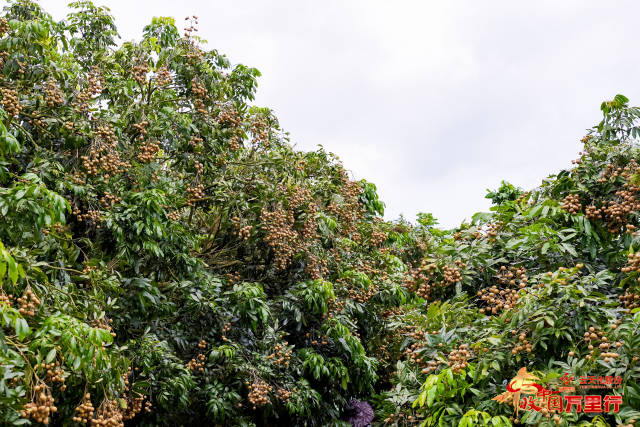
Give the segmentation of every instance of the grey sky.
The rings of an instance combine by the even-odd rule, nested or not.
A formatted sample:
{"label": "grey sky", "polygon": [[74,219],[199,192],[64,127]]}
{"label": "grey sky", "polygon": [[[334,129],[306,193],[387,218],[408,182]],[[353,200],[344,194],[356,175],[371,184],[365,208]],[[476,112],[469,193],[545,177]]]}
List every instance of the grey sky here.
{"label": "grey sky", "polygon": [[[576,158],[585,129],[600,121],[599,103],[621,92],[640,105],[639,67],[637,25],[640,3],[632,1],[407,1],[289,0],[285,1],[135,0],[95,0],[96,4],[108,6],[116,18],[120,33],[125,40],[136,39],[153,16],[173,16],[181,27],[185,15],[199,15],[200,35],[209,41],[209,46],[227,54],[232,62],[257,67],[262,73],[256,103],[273,109],[299,149],[312,150],[319,144],[338,155],[354,176],[374,182],[387,206],[386,218],[393,219],[401,213],[412,220],[417,212],[432,212],[444,226],[454,226],[477,211],[487,210],[486,188],[496,188],[502,178],[527,189],[538,185],[543,177],[569,166],[571,159]],[[56,19],[66,15],[66,0],[40,1]]]}

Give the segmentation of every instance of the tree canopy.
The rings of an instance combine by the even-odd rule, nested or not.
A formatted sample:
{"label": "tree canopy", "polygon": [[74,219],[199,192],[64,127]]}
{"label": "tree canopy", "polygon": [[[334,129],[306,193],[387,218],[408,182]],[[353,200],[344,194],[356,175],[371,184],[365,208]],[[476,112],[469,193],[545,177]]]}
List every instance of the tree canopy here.
{"label": "tree canopy", "polygon": [[[640,150],[637,145],[640,113],[622,94],[602,104],[603,120],[583,138],[584,149],[570,167],[544,180],[540,187],[526,192],[506,182],[487,194],[494,206],[453,230],[441,230],[431,214],[421,212],[416,223],[383,220],[384,206],[373,183],[353,180],[336,157],[324,150],[294,151],[272,110],[252,105],[260,72],[232,62],[197,36],[198,17],[187,18],[183,36],[172,18],[154,17],[139,41],[117,44],[117,27],[107,8],[76,0],[68,17],[58,23],[33,0],[10,0],[0,21],[0,413],[2,425],[203,425],[273,426],[278,425],[462,425],[631,425],[640,418],[640,237]],[[619,412],[515,411],[511,401],[496,400],[523,366],[547,386],[559,384],[563,376],[618,376],[621,386],[601,392],[623,397]]]}

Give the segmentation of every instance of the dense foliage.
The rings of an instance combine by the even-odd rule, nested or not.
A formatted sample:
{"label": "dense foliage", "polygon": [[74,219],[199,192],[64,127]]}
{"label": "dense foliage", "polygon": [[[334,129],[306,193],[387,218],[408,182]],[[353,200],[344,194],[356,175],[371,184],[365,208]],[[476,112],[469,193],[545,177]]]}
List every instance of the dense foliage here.
{"label": "dense foliage", "polygon": [[[117,30],[108,10],[83,1],[72,3],[73,13],[57,23],[32,0],[13,0],[6,5],[0,27],[0,413],[1,424],[109,425],[247,425],[363,425],[375,410],[374,424],[413,425],[608,424],[629,424],[640,418],[640,313],[640,257],[636,257],[640,207],[640,154],[636,144],[640,110],[628,107],[622,95],[602,105],[604,120],[584,139],[585,149],[573,167],[547,179],[540,188],[526,193],[507,183],[488,195],[495,207],[454,230],[440,230],[431,214],[419,214],[417,223],[382,221],[383,206],[372,183],[351,180],[339,161],[327,151],[295,152],[270,109],[251,106],[259,71],[240,65],[232,66],[224,55],[204,48],[192,16],[182,37],[171,18],[156,18],[144,28],[142,41],[116,44]],[[551,384],[562,375],[622,375],[624,403],[619,414],[599,416],[522,412],[515,420],[512,406],[492,400],[523,365]]]}

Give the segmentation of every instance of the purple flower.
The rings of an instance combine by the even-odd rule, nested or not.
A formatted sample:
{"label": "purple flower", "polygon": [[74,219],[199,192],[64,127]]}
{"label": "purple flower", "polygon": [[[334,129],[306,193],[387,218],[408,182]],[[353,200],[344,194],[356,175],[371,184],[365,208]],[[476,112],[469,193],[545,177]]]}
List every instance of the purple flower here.
{"label": "purple flower", "polygon": [[349,416],[348,420],[353,427],[366,427],[370,424],[374,417],[374,413],[372,408],[368,402],[362,402],[352,398],[349,403],[350,403],[349,412]]}

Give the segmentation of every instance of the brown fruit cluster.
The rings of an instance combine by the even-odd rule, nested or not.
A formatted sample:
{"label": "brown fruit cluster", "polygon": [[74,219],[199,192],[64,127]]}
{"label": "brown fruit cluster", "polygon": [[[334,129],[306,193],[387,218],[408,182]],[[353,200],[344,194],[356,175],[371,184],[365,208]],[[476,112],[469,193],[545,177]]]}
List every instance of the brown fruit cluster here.
{"label": "brown fruit cluster", "polygon": [[96,224],[96,228],[100,228],[100,222],[102,222],[102,217],[99,210],[90,210],[83,214],[81,212],[79,208],[75,207],[74,206],[73,213],[78,218],[78,222],[91,222]]}
{"label": "brown fruit cluster", "polygon": [[[623,346],[623,341],[611,342],[599,326],[591,326],[584,334],[584,339],[588,344],[588,348],[591,353],[584,357],[588,360],[602,358],[606,364],[607,363],[614,359],[618,359],[620,356],[615,350]],[[617,326],[623,322],[619,319],[617,323],[610,326],[612,330],[617,329]]]}
{"label": "brown fruit cluster", "polygon": [[401,412],[397,414],[391,413],[388,418],[384,419],[384,422],[388,424],[393,424],[397,426],[401,425],[406,426],[416,425],[419,421],[414,415],[407,415],[406,417],[404,413]]}
{"label": "brown fruit cluster", "polygon": [[452,267],[445,265],[443,268],[443,272],[444,280],[445,284],[453,284],[458,282],[462,280],[462,277],[459,268],[464,268],[466,265],[459,260],[455,260],[456,267]]}
{"label": "brown fruit cluster", "polygon": [[141,394],[134,395],[136,396],[130,395],[127,398],[127,407],[123,415],[123,419],[126,421],[134,418],[137,414],[141,412],[143,408],[143,404],[145,396]]}
{"label": "brown fruit cluster", "polygon": [[372,246],[376,247],[380,246],[383,242],[385,242],[387,238],[387,234],[383,231],[373,230],[371,234],[370,240]]}
{"label": "brown fruit cluster", "polygon": [[310,278],[314,280],[321,279],[326,276],[329,272],[328,264],[328,260],[315,255],[308,252],[306,260],[305,271]]}
{"label": "brown fruit cluster", "polygon": [[231,109],[224,109],[217,115],[217,120],[220,124],[229,125],[233,127],[238,127],[242,125],[241,117],[237,114],[235,110]]}
{"label": "brown fruit cluster", "polygon": [[640,295],[635,293],[629,292],[629,289],[625,290],[625,294],[618,297],[620,301],[626,309],[631,310],[635,308],[640,307]]}
{"label": "brown fruit cluster", "polygon": [[284,340],[283,344],[276,344],[274,347],[274,351],[265,358],[268,360],[272,360],[275,365],[281,365],[285,367],[289,367],[292,351],[293,350],[287,349],[288,342]]}
{"label": "brown fruit cluster", "polygon": [[562,202],[562,208],[570,213],[575,214],[581,211],[582,207],[579,195],[576,194],[572,195],[570,194],[565,197]]}
{"label": "brown fruit cluster", "polygon": [[360,303],[364,304],[375,295],[376,295],[379,287],[373,285],[366,289],[352,289],[354,288],[348,290],[348,296],[353,300]]}
{"label": "brown fruit cluster", "polygon": [[196,98],[201,98],[201,99],[206,97],[208,93],[207,89],[200,83],[197,81],[195,77],[194,77],[191,82],[191,88],[192,92]]}
{"label": "brown fruit cluster", "polygon": [[270,403],[269,393],[273,390],[272,386],[271,386],[261,379],[256,379],[252,384],[248,385],[249,391],[248,398],[253,407],[254,411],[258,407],[264,406]]}
{"label": "brown fruit cluster", "polygon": [[471,353],[467,344],[461,344],[457,349],[453,350],[449,353],[448,360],[448,365],[454,373],[461,373],[468,365],[468,360],[471,356]]}
{"label": "brown fruit cluster", "polygon": [[[636,272],[640,272],[640,251],[639,253],[631,254],[628,255],[628,262],[627,266],[624,267],[620,270],[624,273]],[[640,278],[638,281],[640,282]]]}
{"label": "brown fruit cluster", "polygon": [[421,373],[424,374],[430,374],[435,371],[439,369],[439,362],[433,360],[429,360],[426,367],[422,368]]}
{"label": "brown fruit cluster", "polygon": [[117,400],[105,400],[97,410],[96,417],[91,419],[90,422],[91,427],[124,427],[124,416]]}
{"label": "brown fruit cluster", "polygon": [[491,315],[513,308],[518,301],[520,297],[517,289],[524,289],[528,281],[525,268],[512,266],[508,270],[506,266],[501,266],[500,270],[496,277],[500,286],[494,285],[489,288],[485,288],[478,291],[477,296],[486,303],[487,307],[481,308],[479,312]]}
{"label": "brown fruit cluster", "polygon": [[114,206],[114,205],[122,202],[122,198],[118,196],[112,194],[108,192],[106,192],[100,200],[101,204],[106,208]]}
{"label": "brown fruit cluster", "polygon": [[7,19],[3,18],[0,18],[0,35],[4,35],[6,33],[10,30],[10,26]]}
{"label": "brown fruit cluster", "polygon": [[167,215],[170,220],[175,221],[179,221],[181,215],[179,210],[174,210],[176,211],[169,212]]}
{"label": "brown fruit cluster", "polygon": [[17,300],[19,306],[18,310],[21,315],[26,316],[34,316],[36,308],[41,302],[33,292],[30,287],[27,287],[22,297],[19,297]]}
{"label": "brown fruit cluster", "polygon": [[64,103],[63,95],[56,82],[54,79],[50,78],[45,83],[43,89],[47,105],[51,108]]}
{"label": "brown fruit cluster", "polygon": [[[511,351],[511,353],[515,355],[516,354],[520,352],[526,351],[527,353],[531,353],[532,349],[532,345],[531,344],[528,340],[525,332],[521,333],[520,333],[518,338],[519,340],[519,344],[514,347]],[[511,331],[513,335],[517,335],[517,330],[513,330]]]}
{"label": "brown fruit cluster", "polygon": [[146,78],[148,71],[149,73],[149,68],[145,61],[144,62],[140,64],[133,67],[132,67],[131,71],[133,79],[137,82],[142,86],[146,83]]}
{"label": "brown fruit cluster", "polygon": [[598,209],[594,204],[590,205],[585,208],[586,216],[588,219],[593,220],[599,220],[603,219],[603,213],[602,209]]}
{"label": "brown fruit cluster", "polygon": [[264,118],[258,118],[251,121],[250,132],[252,136],[252,142],[255,144],[260,144],[265,147],[269,147],[269,135],[268,131],[269,127],[268,124]]}
{"label": "brown fruit cluster", "polygon": [[287,402],[291,399],[292,391],[289,391],[283,388],[278,388],[275,395],[276,399],[277,399],[283,402]]}
{"label": "brown fruit cluster", "polygon": [[198,184],[194,186],[188,185],[187,188],[188,198],[187,202],[187,206],[195,206],[196,202],[197,202],[203,199],[205,195],[204,191],[204,187],[202,184]]}
{"label": "brown fruit cluster", "polygon": [[190,139],[189,143],[192,147],[196,148],[200,148],[201,147],[203,143],[203,139],[199,137],[195,136],[192,136]]}
{"label": "brown fruit cluster", "polygon": [[95,410],[90,399],[91,398],[90,393],[86,393],[83,397],[82,402],[75,409],[76,414],[73,418],[74,422],[85,424],[89,422],[93,417]]}
{"label": "brown fruit cluster", "polygon": [[275,259],[274,263],[277,269],[283,270],[288,266],[299,245],[298,239],[298,235],[293,227],[294,225],[294,216],[292,211],[285,210],[280,203],[272,213],[263,208],[261,215],[261,221],[266,233],[264,240],[275,253]]}
{"label": "brown fruit cluster", "polygon": [[138,123],[134,123],[133,126],[139,133],[137,139],[140,141],[144,139],[148,132],[147,132],[146,128],[149,124],[150,123],[146,120],[141,121],[143,122]]}
{"label": "brown fruit cluster", "polygon": [[229,140],[229,149],[233,152],[235,152],[239,150],[241,145],[238,135],[233,135]]}
{"label": "brown fruit cluster", "polygon": [[30,402],[26,403],[21,413],[22,418],[31,419],[38,423],[49,425],[49,416],[57,411],[57,408],[54,403],[54,400],[48,387],[45,384],[41,383],[33,386],[33,394]]}
{"label": "brown fruit cluster", "polygon": [[202,372],[204,371],[205,359],[205,355],[201,353],[194,358],[190,360],[187,364],[188,369],[192,371],[198,371]]}
{"label": "brown fruit cluster", "polygon": [[207,344],[206,339],[205,341],[204,339],[200,341],[197,346],[198,346],[199,349],[205,349]]}
{"label": "brown fruit cluster", "polygon": [[427,264],[427,261],[423,259],[419,268],[417,269],[411,268],[408,275],[406,275],[403,282],[403,286],[411,292],[416,292],[417,295],[427,300],[429,300],[431,292],[437,284],[434,281],[435,275],[438,269],[436,263],[431,263]]}
{"label": "brown fruit cluster", "polygon": [[97,95],[102,92],[102,88],[104,85],[104,79],[101,75],[100,70],[94,66],[88,74],[87,79],[87,87],[78,93],[76,97],[73,102],[73,106],[78,108],[84,111],[88,111],[88,101],[93,97]]}
{"label": "brown fruit cluster", "polygon": [[18,93],[14,90],[7,88],[0,88],[0,96],[3,98],[0,100],[0,104],[3,107],[10,117],[16,117],[21,111],[23,107],[19,104]]}
{"label": "brown fruit cluster", "polygon": [[144,144],[139,147],[139,152],[137,156],[138,160],[144,163],[148,163],[152,162],[155,158],[158,151],[159,151],[160,147],[158,143],[154,141],[150,141]]}
{"label": "brown fruit cluster", "polygon": [[221,338],[223,341],[227,341],[228,339],[226,336],[227,333],[230,332],[231,328],[231,322],[227,322],[223,327],[221,332],[222,336]]}
{"label": "brown fruit cluster", "polygon": [[126,162],[121,160],[117,150],[118,142],[111,125],[99,125],[96,130],[97,141],[93,144],[89,151],[88,155],[80,156],[87,175],[96,175],[102,170],[104,170],[104,178],[107,179],[126,170],[130,165]]}
{"label": "brown fruit cluster", "polygon": [[171,74],[169,70],[164,66],[163,65],[156,73],[156,77],[155,75],[156,82],[158,86],[166,86],[170,84],[171,84],[172,80]]}
{"label": "brown fruit cluster", "polygon": [[194,167],[196,171],[197,174],[202,174],[204,170],[204,165],[200,162],[196,160],[194,160]]}
{"label": "brown fruit cluster", "polygon": [[56,363],[52,363],[46,364],[43,362],[36,366],[35,368],[44,373],[46,382],[51,383],[62,383],[61,389],[63,392],[66,388],[65,384],[64,370],[60,366],[60,362],[56,360]]}

